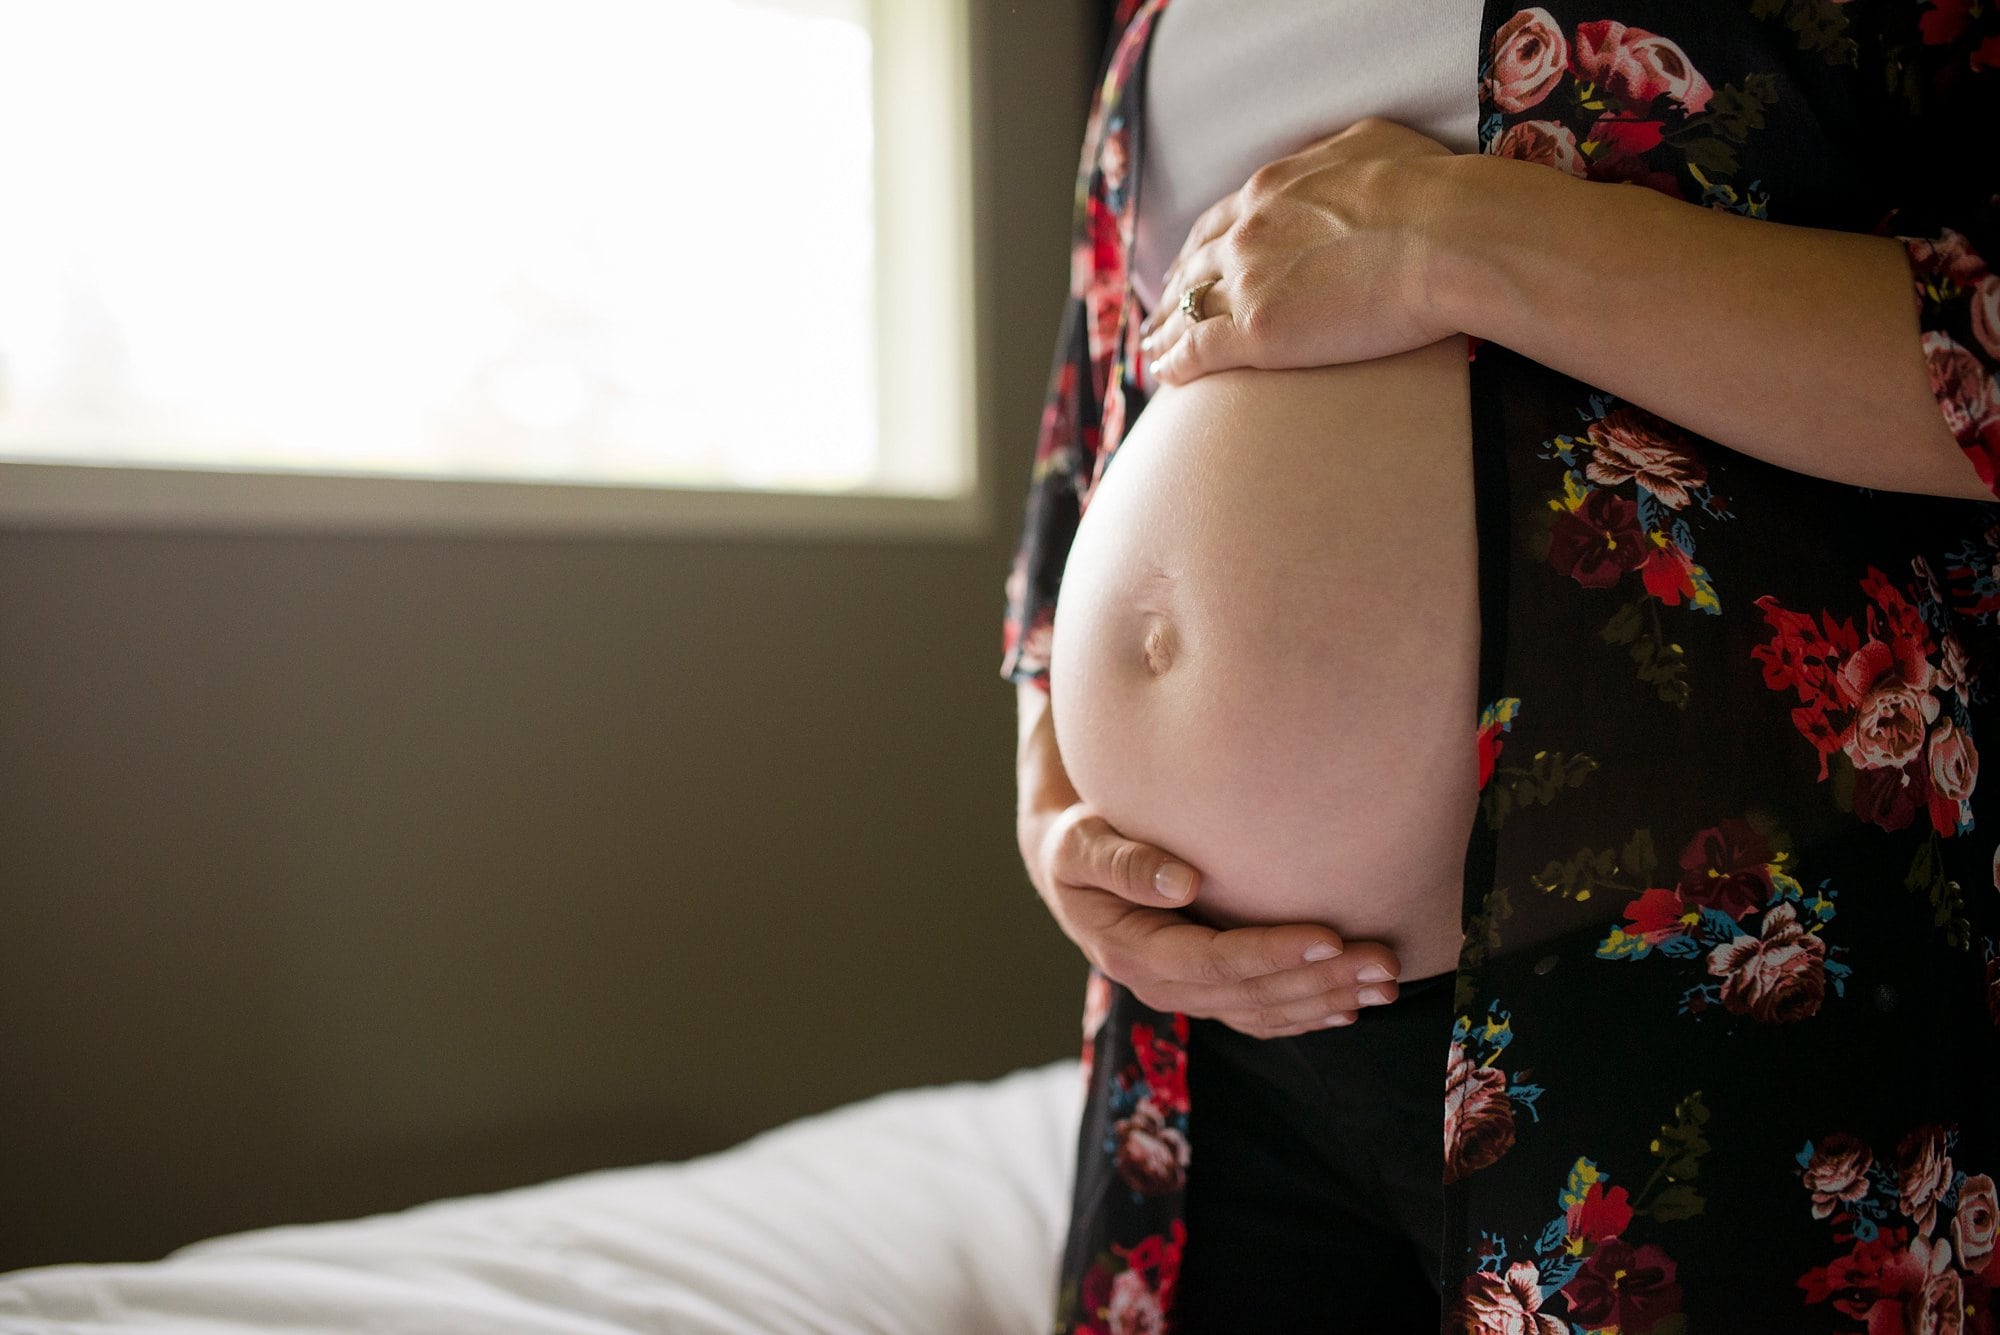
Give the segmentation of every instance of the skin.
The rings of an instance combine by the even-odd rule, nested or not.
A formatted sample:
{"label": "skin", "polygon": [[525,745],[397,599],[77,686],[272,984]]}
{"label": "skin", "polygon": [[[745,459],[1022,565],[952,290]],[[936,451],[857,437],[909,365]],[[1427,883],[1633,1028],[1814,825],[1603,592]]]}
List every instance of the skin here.
{"label": "skin", "polygon": [[[1196,221],[1161,290],[1172,293],[1211,278],[1198,324],[1166,304],[1146,322],[1143,346],[1155,382],[1176,385],[1220,369],[1326,366],[1396,354],[1461,331],[1505,346],[1757,459],[1842,483],[1945,497],[1992,499],[1942,419],[1922,358],[1906,254],[1897,239],[1770,223],[1681,201],[1646,188],[1580,180],[1541,165],[1451,151],[1418,131],[1371,117],[1260,170]],[[1395,998],[1395,984],[1365,980],[1368,965],[1394,976],[1399,962],[1380,942],[1345,942],[1323,923],[1210,929],[1173,910],[1198,896],[1200,874],[1165,850],[1125,838],[1079,800],[1060,764],[1044,689],[1020,686],[1017,836],[1031,878],[1059,925],[1094,965],[1155,1008],[1214,1018],[1255,1037],[1297,1033]],[[1336,958],[1310,963],[1303,954],[1310,944],[1342,949]]]}

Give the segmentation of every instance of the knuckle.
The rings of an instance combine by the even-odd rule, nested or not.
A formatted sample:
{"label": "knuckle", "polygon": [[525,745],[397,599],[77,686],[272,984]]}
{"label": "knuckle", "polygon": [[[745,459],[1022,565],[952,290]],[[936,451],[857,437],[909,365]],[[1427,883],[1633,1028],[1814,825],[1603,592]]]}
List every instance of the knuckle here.
{"label": "knuckle", "polygon": [[1140,851],[1138,846],[1128,841],[1120,841],[1110,847],[1105,863],[1109,878],[1116,886],[1129,889],[1136,886],[1140,869]]}
{"label": "knuckle", "polygon": [[1239,989],[1247,1003],[1260,1007],[1272,1007],[1283,1000],[1275,975],[1268,974],[1251,977],[1240,982]]}
{"label": "knuckle", "polygon": [[1066,871],[1073,871],[1086,863],[1091,842],[1091,836],[1084,818],[1071,818],[1060,824],[1054,835],[1054,857],[1059,866]]}
{"label": "knuckle", "polygon": [[1097,948],[1100,971],[1126,986],[1137,995],[1140,988],[1152,986],[1153,980],[1149,977],[1141,976],[1136,955],[1129,946],[1116,942],[1100,942]]}
{"label": "knuckle", "polygon": [[1296,1022],[1280,1008],[1266,1007],[1257,1010],[1254,1015],[1255,1024],[1271,1030],[1281,1030],[1289,1027]]}
{"label": "knuckle", "polygon": [[1205,950],[1195,956],[1193,967],[1194,981],[1205,984],[1232,984],[1238,981],[1239,974],[1226,954],[1212,950]]}
{"label": "knuckle", "polygon": [[1253,172],[1246,182],[1246,191],[1252,195],[1259,195],[1271,193],[1278,189],[1287,174],[1287,170],[1282,159],[1262,165]]}
{"label": "knuckle", "polygon": [[1259,303],[1250,305],[1237,316],[1237,323],[1244,333],[1254,339],[1268,339],[1277,332],[1276,324],[1279,317],[1273,313],[1273,307]]}

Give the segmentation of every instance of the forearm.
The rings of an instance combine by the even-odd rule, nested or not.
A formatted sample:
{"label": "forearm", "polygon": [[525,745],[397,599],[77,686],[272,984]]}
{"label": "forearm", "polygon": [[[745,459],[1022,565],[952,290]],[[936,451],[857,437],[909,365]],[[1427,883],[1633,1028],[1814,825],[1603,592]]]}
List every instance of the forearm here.
{"label": "forearm", "polygon": [[1975,499],[1993,498],[1944,422],[1920,350],[1910,272],[1901,243],[1891,238],[1759,221],[1677,200],[1643,187],[1580,180],[1543,165],[1478,155],[1439,158],[1426,287],[1432,307],[1457,328],[1520,353],[1745,454],[1800,472],[1871,488]]}

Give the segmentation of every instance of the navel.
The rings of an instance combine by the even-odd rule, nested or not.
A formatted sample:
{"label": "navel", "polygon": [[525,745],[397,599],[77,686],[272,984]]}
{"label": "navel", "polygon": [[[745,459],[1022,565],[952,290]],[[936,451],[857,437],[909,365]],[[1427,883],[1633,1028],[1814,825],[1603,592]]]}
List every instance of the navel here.
{"label": "navel", "polygon": [[1142,661],[1149,674],[1155,678],[1164,676],[1173,665],[1179,648],[1173,625],[1164,617],[1155,615],[1147,620],[1142,642]]}

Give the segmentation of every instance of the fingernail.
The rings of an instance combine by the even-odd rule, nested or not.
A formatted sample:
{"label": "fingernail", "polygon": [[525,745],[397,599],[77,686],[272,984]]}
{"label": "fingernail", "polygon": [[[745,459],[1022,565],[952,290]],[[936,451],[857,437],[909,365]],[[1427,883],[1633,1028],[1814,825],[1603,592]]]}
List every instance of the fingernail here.
{"label": "fingernail", "polygon": [[1342,952],[1339,948],[1329,943],[1319,942],[1308,947],[1304,952],[1304,960],[1309,963],[1318,962],[1337,957]]}
{"label": "fingernail", "polygon": [[1148,366],[1148,374],[1154,380],[1158,382],[1164,358],[1152,361]]}
{"label": "fingernail", "polygon": [[1164,898],[1174,902],[1186,897],[1192,887],[1193,879],[1191,871],[1187,867],[1174,863],[1165,863],[1157,870],[1154,879],[1155,890]]}
{"label": "fingernail", "polygon": [[1380,982],[1389,980],[1394,976],[1380,965],[1370,964],[1362,968],[1357,975],[1358,980],[1364,982]]}
{"label": "fingernail", "polygon": [[1321,1027],[1331,1027],[1347,1025],[1354,1023],[1356,1017],[1350,1013],[1334,1013],[1321,1022]]}
{"label": "fingernail", "polygon": [[1374,1005],[1386,1004],[1390,999],[1388,995],[1380,989],[1375,987],[1362,987],[1357,992],[1358,999],[1367,1004]]}

